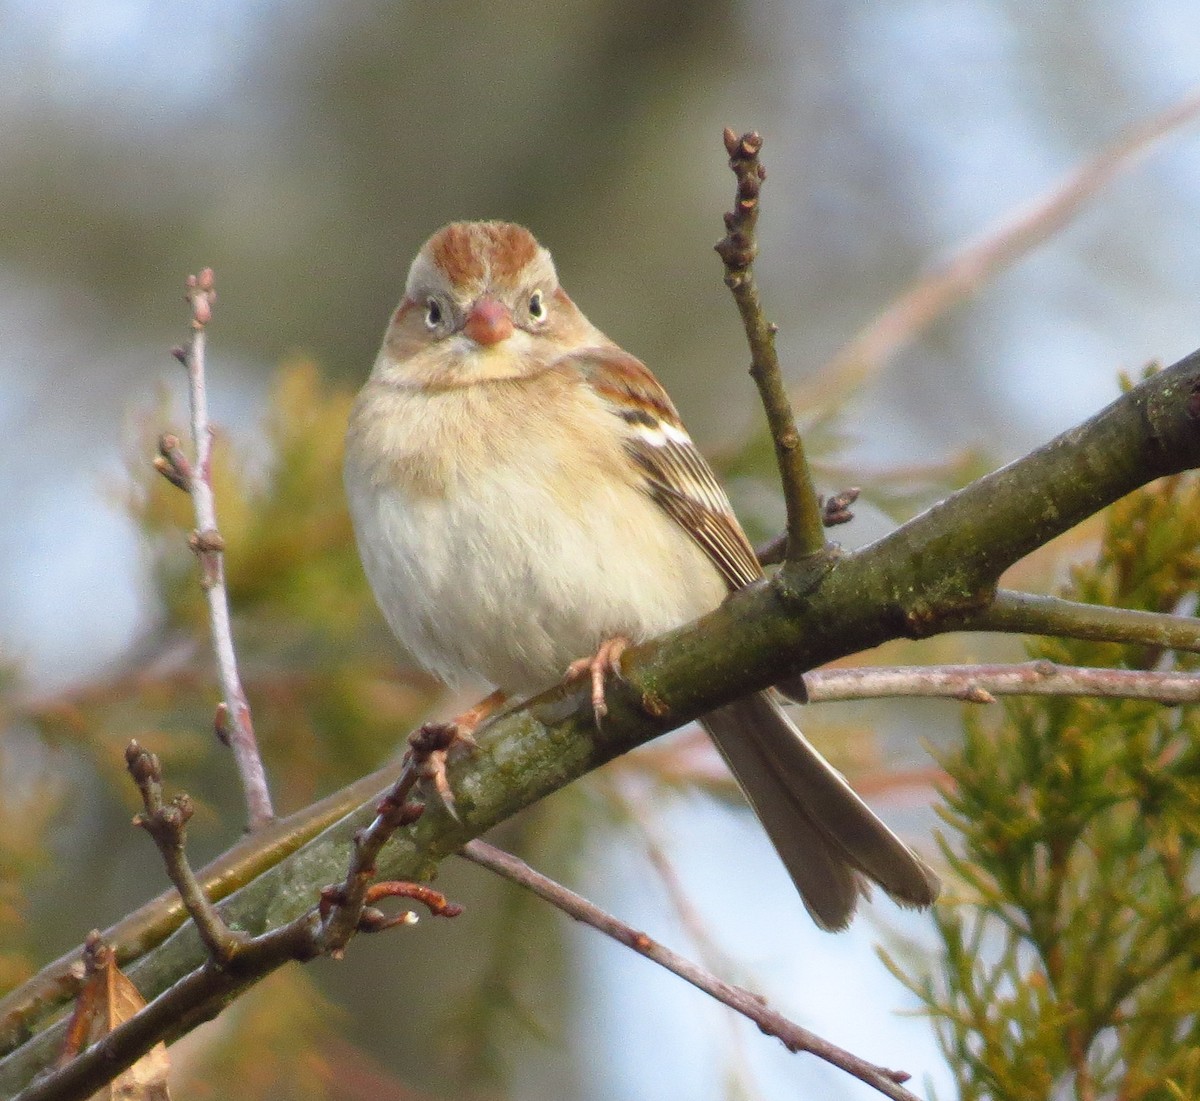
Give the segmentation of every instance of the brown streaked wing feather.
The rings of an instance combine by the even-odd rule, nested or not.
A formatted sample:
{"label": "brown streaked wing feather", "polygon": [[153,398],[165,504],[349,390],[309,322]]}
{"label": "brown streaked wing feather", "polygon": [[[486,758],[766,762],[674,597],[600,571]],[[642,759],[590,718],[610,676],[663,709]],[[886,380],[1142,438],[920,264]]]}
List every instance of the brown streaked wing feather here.
{"label": "brown streaked wing feather", "polygon": [[613,346],[588,349],[567,357],[628,428],[626,450],[645,474],[647,494],[707,553],[732,589],[741,588],[763,575],[753,550],[735,518],[729,500],[712,471],[687,434],[668,395],[646,367],[634,357]]}
{"label": "brown streaked wing feather", "polygon": [[[761,569],[740,528],[724,513],[714,512],[652,475],[648,480],[648,489],[652,497],[708,554],[732,589],[742,588],[762,576]],[[629,448],[632,455],[641,464],[642,457],[633,446]]]}

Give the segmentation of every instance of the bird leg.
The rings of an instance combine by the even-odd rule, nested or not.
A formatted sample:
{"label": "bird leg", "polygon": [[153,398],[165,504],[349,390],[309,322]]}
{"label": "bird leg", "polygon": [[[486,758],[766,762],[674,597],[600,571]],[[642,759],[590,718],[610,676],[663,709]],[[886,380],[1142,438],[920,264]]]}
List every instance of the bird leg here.
{"label": "bird leg", "polygon": [[485,720],[493,715],[507,700],[507,695],[502,690],[496,690],[473,706],[456,717],[448,725],[455,728],[456,738],[461,739],[473,747],[475,743],[473,737],[474,732]]}
{"label": "bird leg", "polygon": [[628,638],[621,636],[615,636],[602,642],[595,655],[573,661],[566,671],[565,678],[569,680],[582,678],[586,673],[591,678],[591,700],[595,719],[598,723],[608,712],[605,691],[605,677],[610,672],[616,676],[621,676],[620,662],[624,651],[632,644]]}

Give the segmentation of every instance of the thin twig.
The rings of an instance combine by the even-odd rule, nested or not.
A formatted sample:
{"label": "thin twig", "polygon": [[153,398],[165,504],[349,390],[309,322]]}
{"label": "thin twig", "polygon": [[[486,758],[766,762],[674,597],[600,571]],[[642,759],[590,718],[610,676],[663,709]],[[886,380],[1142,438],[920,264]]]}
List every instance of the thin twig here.
{"label": "thin twig", "polygon": [[134,823],[149,833],[160,853],[167,871],[213,960],[222,965],[228,964],[247,943],[248,938],[230,929],[204,891],[187,858],[185,850],[186,826],[194,811],[194,805],[187,795],[182,793],[165,803],[162,796],[162,773],[158,757],[131,740],[126,749],[127,767],[142,796],[144,812],[134,817]]}
{"label": "thin twig", "polygon": [[214,651],[223,699],[216,712],[215,725],[218,736],[232,748],[248,809],[248,828],[254,831],[273,819],[274,814],[265,772],[254,733],[250,709],[239,675],[233,640],[223,561],[224,544],[218,529],[212,483],[212,452],[213,430],[208,417],[205,371],[206,329],[216,297],[212,269],[204,269],[199,276],[188,276],[187,297],[192,309],[190,341],[175,354],[187,368],[195,459],[189,465],[173,437],[162,437],[155,467],[174,484],[185,487],[192,498],[197,526],[189,541],[200,563],[202,583],[207,596]]}
{"label": "thin twig", "polygon": [[765,320],[752,269],[757,250],[756,229],[759,195],[766,173],[758,157],[763,141],[756,132],[739,136],[727,128],[723,135],[731,166],[738,180],[734,210],[725,214],[726,235],[716,246],[725,268],[725,282],[732,292],[741,316],[751,354],[750,372],[759,390],[775,447],[787,514],[788,558],[794,561],[820,551],[825,545],[821,507],[785,387],[775,347],[776,326]]}
{"label": "thin twig", "polygon": [[[462,738],[454,724],[427,723],[409,737],[409,750],[401,774],[377,804],[375,817],[369,825],[356,833],[350,867],[343,882],[322,892],[321,923],[317,937],[321,952],[341,958],[349,940],[356,931],[375,931],[378,927],[370,914],[364,924],[364,911],[370,901],[371,884],[376,874],[376,860],[381,849],[397,830],[416,822],[424,810],[424,804],[407,799],[421,780],[430,779],[437,791],[448,791],[444,770],[447,752]],[[457,916],[459,909],[433,908],[441,916]],[[428,897],[421,895],[419,888],[411,887],[408,897],[417,897],[429,904]],[[447,810],[453,814],[452,804],[447,804]]]}
{"label": "thin twig", "polygon": [[841,1069],[895,1101],[917,1101],[916,1097],[900,1085],[911,1075],[875,1065],[825,1040],[769,1008],[761,997],[739,987],[724,982],[561,885],[535,871],[522,861],[476,838],[463,847],[459,855],[526,888],[575,919],[593,927],[670,971],[753,1021],[764,1034],[776,1037],[792,1052],[807,1052]]}
{"label": "thin twig", "polygon": [[987,607],[964,616],[959,624],[947,624],[949,630],[995,631],[1143,645],[1200,653],[1200,618],[1089,604],[1053,597],[1000,589]]}
{"label": "thin twig", "polygon": [[[191,814],[191,802],[185,794],[164,803],[161,772],[157,758],[131,741],[125,755],[129,769],[142,794],[145,812],[133,820],[150,833],[209,953],[209,961],[177,982],[95,1044],[22,1090],[14,1101],[84,1101],[161,1041],[170,1041],[215,1014],[242,991],[286,962],[308,960],[326,951],[338,956],[354,931],[376,932],[416,921],[408,912],[391,918],[368,904],[390,897],[412,898],[425,904],[435,916],[455,917],[462,909],[426,886],[401,882],[372,884],[374,856],[396,829],[415,820],[424,808],[403,801],[421,775],[428,755],[423,748],[434,740],[427,734],[417,740],[401,777],[382,800],[376,821],[356,838],[355,854],[345,883],[321,893],[320,902],[280,927],[252,937],[232,930],[206,896],[184,853],[185,826]],[[339,944],[330,937],[345,933]]]}
{"label": "thin twig", "polygon": [[1062,666],[1046,659],[1015,664],[999,664],[833,668],[811,671],[804,678],[809,703],[900,697],[947,698],[966,702],[990,703],[1002,695],[1101,697],[1145,700],[1171,705],[1200,702],[1200,675],[1188,672],[1154,671]]}
{"label": "thin twig", "polygon": [[1122,136],[1076,169],[1047,193],[963,247],[897,297],[842,348],[822,371],[823,375],[845,379],[846,374],[858,378],[877,369],[953,306],[971,296],[980,286],[1057,232],[1077,214],[1087,201],[1161,139],[1200,116],[1200,89],[1168,108],[1126,131]]}

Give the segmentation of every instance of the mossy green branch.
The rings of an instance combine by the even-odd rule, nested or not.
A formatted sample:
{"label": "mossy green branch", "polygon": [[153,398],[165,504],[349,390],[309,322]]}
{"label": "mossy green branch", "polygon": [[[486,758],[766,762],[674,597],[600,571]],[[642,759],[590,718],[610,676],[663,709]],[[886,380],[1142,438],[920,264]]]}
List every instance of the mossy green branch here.
{"label": "mossy green branch", "polygon": [[[316,835],[379,792],[397,777],[400,765],[396,763],[365,776],[295,814],[279,820],[239,842],[197,873],[209,900],[220,901],[285,859]],[[41,1020],[77,995],[80,988],[81,949],[75,949],[47,966],[0,1002],[0,1052],[8,1053],[36,1030]],[[115,951],[117,965],[124,967],[159,945],[188,919],[178,893],[171,888],[102,932],[103,940]]]}
{"label": "mossy green branch", "polygon": [[1017,592],[1000,589],[986,611],[971,615],[968,621],[969,629],[1103,641],[1118,641],[1200,653],[1200,621],[1197,617],[1078,602],[1057,597]]}
{"label": "mossy green branch", "polygon": [[[919,637],[946,630],[991,629],[986,612],[1002,572],[1024,555],[1147,481],[1200,466],[1200,355],[1193,355],[1142,383],[1094,417],[1022,459],[972,484],[877,542],[853,554],[826,553],[785,567],[777,576],[741,592],[700,622],[628,652],[624,680],[610,689],[610,715],[599,729],[592,720],[586,688],[560,687],[497,719],[484,731],[481,749],[456,763],[451,773],[460,822],[433,807],[417,824],[397,834],[378,864],[381,878],[410,879],[431,876],[438,861],[459,849],[467,840],[618,755],[729,700],[832,660],[900,636]],[[369,807],[355,812],[226,900],[221,909],[227,922],[252,934],[276,927],[310,909],[321,886],[343,878],[351,834],[373,814]],[[205,951],[190,923],[128,970],[147,996],[182,997],[189,985],[179,980],[204,965]],[[59,1042],[52,1027],[0,1062],[0,1092],[10,1097],[53,1059]],[[175,1021],[164,1037],[173,1038],[220,1007],[180,1003],[174,1017],[154,1003],[155,1020]],[[263,975],[238,975],[223,996],[229,999]]]}
{"label": "mossy green branch", "polygon": [[[1003,572],[1031,551],[1147,482],[1200,465],[1200,353],[1193,354],[1126,393],[1095,416],[1020,459],[962,489],[869,546],[850,554],[830,553],[786,566],[774,577],[740,593],[702,621],[633,651],[625,664],[681,722],[746,691],[785,681],[805,670],[899,637],[920,638],[948,631],[1013,630],[1007,618],[989,613]],[[1124,639],[1126,620],[1114,615],[1109,634],[1079,606],[1087,637]],[[1070,608],[1058,603],[1054,616],[1058,634],[1072,635]],[[1016,629],[1029,629],[1027,616]]]}

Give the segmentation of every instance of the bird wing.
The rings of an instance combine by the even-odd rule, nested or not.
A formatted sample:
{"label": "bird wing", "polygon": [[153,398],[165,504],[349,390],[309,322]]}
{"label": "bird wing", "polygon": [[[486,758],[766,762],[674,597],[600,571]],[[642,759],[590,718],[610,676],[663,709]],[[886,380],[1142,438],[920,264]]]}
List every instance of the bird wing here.
{"label": "bird wing", "polygon": [[643,363],[614,345],[587,349],[567,357],[569,365],[580,372],[612,413],[621,420],[626,433],[625,449],[642,474],[645,491],[708,555],[732,589],[741,588],[763,576],[754,551],[736,519],[725,491],[686,431],[669,396]]}

